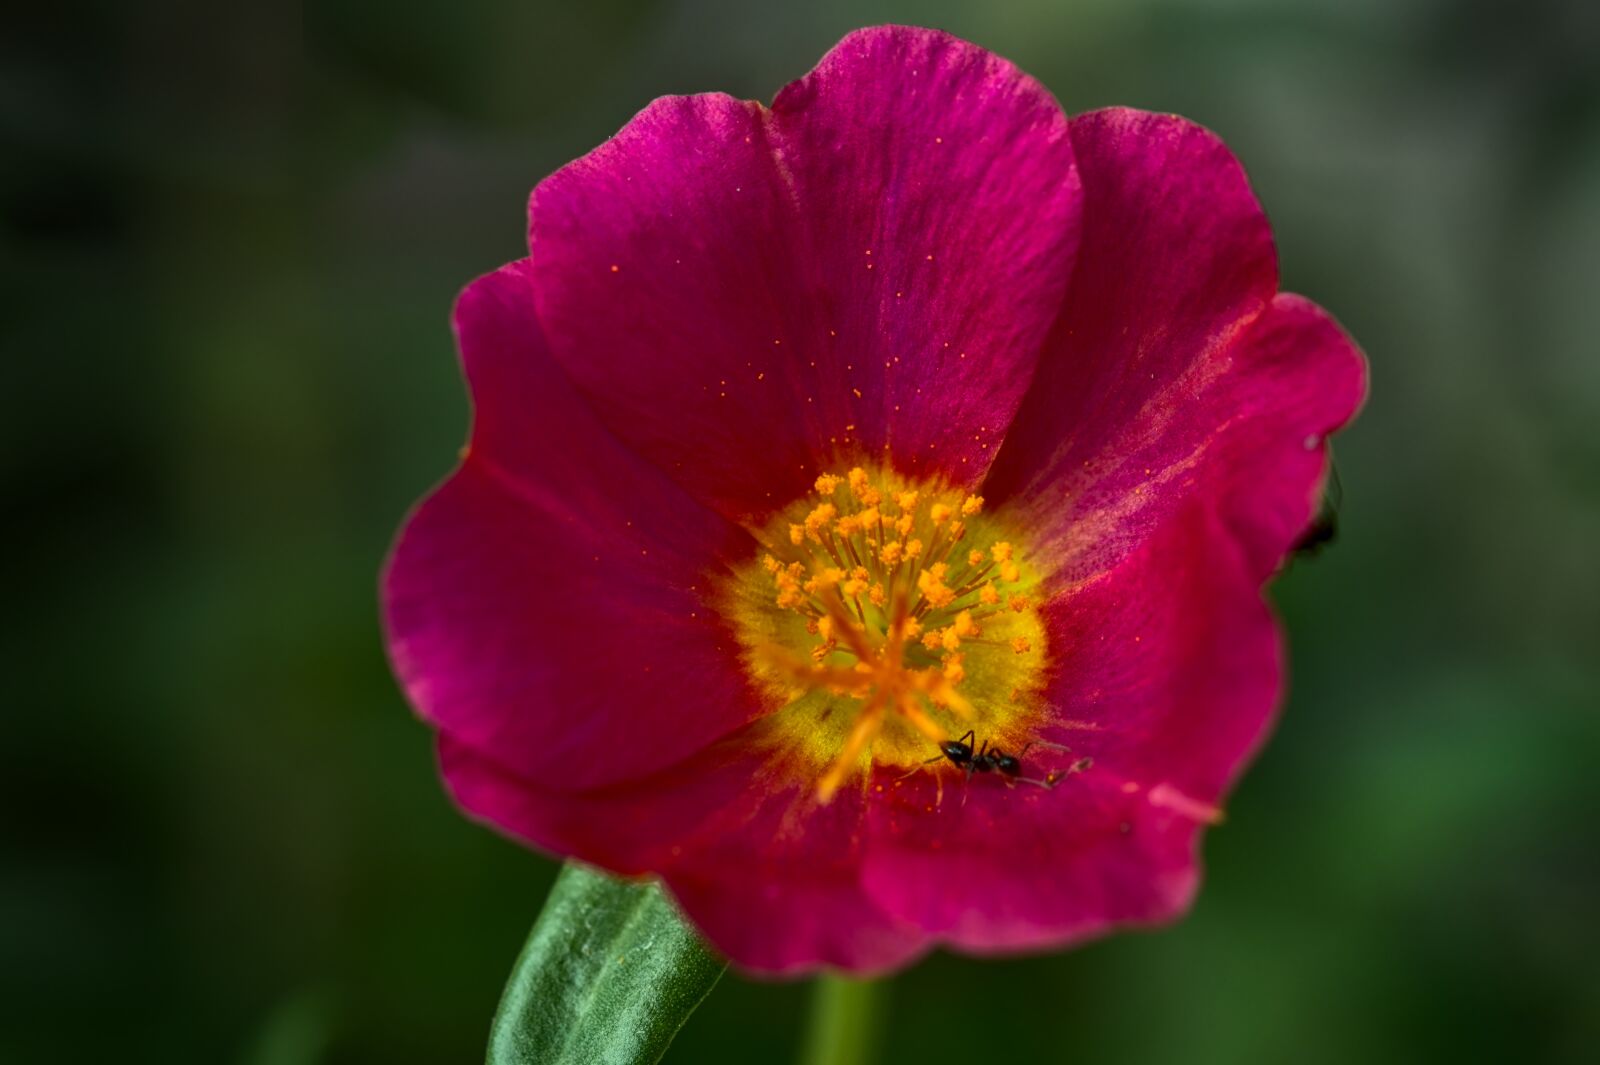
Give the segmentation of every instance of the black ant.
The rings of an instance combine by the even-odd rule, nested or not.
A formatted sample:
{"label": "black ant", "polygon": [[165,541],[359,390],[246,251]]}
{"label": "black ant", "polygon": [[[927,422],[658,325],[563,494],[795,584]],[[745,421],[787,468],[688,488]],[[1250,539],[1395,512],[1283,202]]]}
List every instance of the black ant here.
{"label": "black ant", "polygon": [[922,764],[928,765],[945,759],[964,771],[969,779],[975,773],[999,773],[1009,788],[1015,781],[1052,789],[1069,774],[1089,769],[1093,760],[1081,757],[1065,771],[1051,771],[1042,779],[1023,776],[1022,759],[1031,748],[1040,747],[1066,752],[1070,748],[1045,741],[1031,741],[1014,755],[990,745],[988,740],[974,750],[975,731],[970,729],[958,740],[948,740],[940,744],[941,755]]}
{"label": "black ant", "polygon": [[1295,556],[1305,558],[1315,557],[1324,548],[1332,544],[1337,538],[1339,530],[1339,515],[1343,499],[1342,483],[1339,476],[1337,465],[1330,463],[1330,478],[1320,502],[1315,518],[1291,549]]}

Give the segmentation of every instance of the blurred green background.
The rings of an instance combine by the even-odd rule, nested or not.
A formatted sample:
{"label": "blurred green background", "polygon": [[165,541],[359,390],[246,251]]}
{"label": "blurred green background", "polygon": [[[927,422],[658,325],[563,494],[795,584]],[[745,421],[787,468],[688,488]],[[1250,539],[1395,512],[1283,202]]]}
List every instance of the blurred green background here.
{"label": "blurred green background", "polygon": [[[1137,0],[757,5],[721,0],[591,0],[571,8],[472,0],[437,6],[354,0],[292,6],[187,2],[13,10],[0,46],[3,567],[4,742],[0,742],[0,1060],[11,1062],[437,1063],[480,1060],[489,1014],[555,866],[459,818],[437,786],[429,737],[396,694],[375,628],[375,573],[402,512],[451,466],[469,414],[446,323],[452,298],[467,280],[523,253],[524,198],[540,177],[601,141],[656,94],[716,89],[767,99],[853,26],[888,20],[942,26],[1007,55],[1049,85],[1070,112],[1118,102],[1186,114],[1218,130],[1244,161],[1277,227],[1285,285],[1330,307],[1370,352],[1373,398],[1337,449],[1346,489],[1341,541],[1275,587],[1293,645],[1293,687],[1280,730],[1207,843],[1208,885],[1187,922],[1057,956],[987,963],[939,955],[894,982],[883,1061],[1261,1062],[1600,1061],[1600,48],[1600,4],[1548,2]],[[668,1062],[784,1061],[801,1030],[807,987],[727,980],[686,1027]]]}

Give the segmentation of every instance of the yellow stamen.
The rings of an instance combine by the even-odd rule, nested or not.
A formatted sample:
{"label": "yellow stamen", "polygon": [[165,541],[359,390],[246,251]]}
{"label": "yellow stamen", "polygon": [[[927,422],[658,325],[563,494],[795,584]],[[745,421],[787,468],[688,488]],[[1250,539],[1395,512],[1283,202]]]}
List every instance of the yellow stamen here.
{"label": "yellow stamen", "polygon": [[[739,592],[728,602],[757,681],[778,708],[761,726],[805,754],[804,764],[815,767],[815,795],[826,803],[864,766],[915,767],[929,760],[928,744],[944,742],[958,724],[1015,750],[1030,739],[1030,719],[1039,711],[1046,658],[1030,652],[1041,645],[1043,625],[1029,607],[1039,577],[1026,568],[1023,541],[984,511],[981,497],[859,466],[844,473],[822,473],[814,479],[815,494],[793,504],[759,537],[767,549],[734,577]],[[745,580],[756,580],[771,590],[752,596],[743,590]],[[1010,611],[1003,610],[997,582],[1008,585]]]}

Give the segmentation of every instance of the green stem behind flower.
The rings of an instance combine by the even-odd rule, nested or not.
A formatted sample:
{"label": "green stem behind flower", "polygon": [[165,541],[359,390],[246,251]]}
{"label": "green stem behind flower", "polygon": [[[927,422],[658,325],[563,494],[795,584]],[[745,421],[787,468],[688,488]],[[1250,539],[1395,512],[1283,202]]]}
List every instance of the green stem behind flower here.
{"label": "green stem behind flower", "polygon": [[825,974],[815,981],[807,1034],[800,1061],[802,1065],[867,1065],[874,1060],[882,1023],[887,987],[883,982],[855,980]]}
{"label": "green stem behind flower", "polygon": [[673,1037],[726,970],[726,962],[712,953],[655,884],[620,881],[571,864],[562,870],[515,966],[492,1025],[487,1058],[489,1065],[650,1065],[661,1059]]}

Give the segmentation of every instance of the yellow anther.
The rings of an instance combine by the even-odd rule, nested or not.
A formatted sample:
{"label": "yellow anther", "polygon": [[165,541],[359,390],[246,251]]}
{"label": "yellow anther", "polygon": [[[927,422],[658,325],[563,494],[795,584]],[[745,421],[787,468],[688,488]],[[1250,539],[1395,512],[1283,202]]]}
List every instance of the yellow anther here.
{"label": "yellow anther", "polygon": [[922,636],[922,645],[929,650],[938,650],[942,642],[942,635],[941,630],[931,630]]}
{"label": "yellow anther", "polygon": [[924,548],[923,542],[919,539],[914,538],[905,543],[904,552],[905,559],[913,560],[921,556]]}
{"label": "yellow anther", "polygon": [[770,554],[766,554],[762,560],[762,567],[770,574],[777,574],[782,567],[778,560]]}
{"label": "yellow anther", "polygon": [[1029,640],[1026,636],[1018,636],[1011,641],[1011,645],[1014,653],[1019,655],[1027,653],[1031,648],[1031,644]]}
{"label": "yellow anther", "polygon": [[960,637],[953,626],[942,629],[940,643],[944,650],[953,652],[957,650],[961,644]]}
{"label": "yellow anther", "polygon": [[935,609],[943,608],[954,600],[954,592],[943,583],[943,574],[938,572],[940,565],[936,565],[918,574],[917,585],[924,598]]}
{"label": "yellow anther", "polygon": [[776,604],[782,609],[802,609],[806,598],[799,584],[793,576],[785,571],[776,575],[776,585],[779,593],[776,599]]}
{"label": "yellow anther", "polygon": [[962,610],[957,615],[952,627],[956,634],[961,637],[973,636],[977,634],[978,629],[969,610]]}
{"label": "yellow anther", "polygon": [[867,473],[862,467],[855,467],[849,473],[849,482],[852,493],[859,501],[868,506],[876,506],[881,500],[882,496],[879,490],[871,486]]}
{"label": "yellow anther", "polygon": [[1010,608],[1015,612],[1020,613],[1027,609],[1030,603],[1029,598],[1025,595],[1017,594],[1011,596],[1008,601]]}
{"label": "yellow anther", "polygon": [[1003,563],[1011,561],[1013,556],[1013,548],[1011,543],[1003,541],[994,544],[991,549],[991,554],[994,561],[998,563]]}
{"label": "yellow anther", "polygon": [[1007,582],[1016,582],[1019,578],[1019,567],[1013,562],[1006,562],[1001,564],[1000,569],[1000,576],[1002,581]]}
{"label": "yellow anther", "polygon": [[932,522],[936,527],[944,524],[950,517],[952,513],[952,509],[949,505],[942,503],[934,503],[930,509],[930,517]]}
{"label": "yellow anther", "polygon": [[985,584],[979,591],[979,599],[982,604],[991,606],[997,604],[1000,600],[999,594],[992,581]]}
{"label": "yellow anther", "polygon": [[815,624],[816,634],[820,636],[824,641],[832,640],[834,635],[834,623],[832,618],[826,616],[816,620]]}
{"label": "yellow anther", "polygon": [[880,514],[878,510],[875,506],[870,506],[860,511],[856,515],[860,522],[863,528],[871,529],[876,527],[880,519]]}
{"label": "yellow anther", "polygon": [[840,588],[843,595],[849,598],[857,597],[867,590],[868,582],[862,579],[852,577],[841,583]]}
{"label": "yellow anther", "polygon": [[896,502],[901,511],[908,513],[914,510],[917,504],[919,497],[919,493],[915,491],[897,493]]}
{"label": "yellow anther", "polygon": [[968,565],[972,567],[977,567],[983,564],[984,556],[982,552],[977,550],[969,551],[967,558]]}
{"label": "yellow anther", "polygon": [[830,640],[811,649],[810,654],[813,659],[820,663],[830,655],[837,647],[837,641]]}
{"label": "yellow anther", "polygon": [[861,523],[859,517],[855,515],[848,515],[840,518],[836,525],[836,530],[841,537],[849,539],[861,531]]}
{"label": "yellow anther", "polygon": [[915,517],[909,513],[900,517],[896,525],[897,530],[902,537],[909,535],[915,524]]}
{"label": "yellow anther", "polygon": [[952,541],[958,541],[963,538],[965,531],[965,524],[958,520],[950,523],[948,534]]}
{"label": "yellow anther", "polygon": [[898,541],[891,541],[883,546],[879,554],[880,560],[887,566],[895,566],[901,561],[904,551],[903,545]]}
{"label": "yellow anther", "polygon": [[808,538],[820,543],[822,533],[831,525],[837,514],[837,509],[832,503],[825,503],[818,506],[807,515],[805,521],[805,533]]}
{"label": "yellow anther", "polygon": [[810,579],[804,582],[802,586],[806,593],[816,595],[827,589],[837,585],[846,578],[846,573],[841,569],[834,567],[828,567],[823,569]]}
{"label": "yellow anther", "polygon": [[950,686],[958,685],[965,679],[965,672],[963,662],[964,655],[959,654],[951,654],[943,661],[943,675]]}
{"label": "yellow anther", "polygon": [[789,529],[789,537],[792,544],[798,546],[804,542],[805,536],[805,527],[799,524],[790,524]]}
{"label": "yellow anther", "polygon": [[969,495],[962,504],[961,511],[964,516],[972,516],[977,514],[982,510],[984,503],[983,497],[975,495]]}
{"label": "yellow anther", "polygon": [[880,583],[873,583],[870,588],[868,594],[869,601],[876,607],[883,608],[887,602],[887,595],[884,586]]}
{"label": "yellow anther", "polygon": [[916,640],[922,633],[923,628],[920,622],[914,618],[906,618],[903,624],[903,635],[906,640]]}
{"label": "yellow anther", "polygon": [[830,474],[823,474],[816,479],[814,487],[818,494],[826,497],[833,494],[842,480],[838,475]]}

